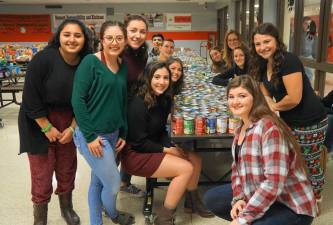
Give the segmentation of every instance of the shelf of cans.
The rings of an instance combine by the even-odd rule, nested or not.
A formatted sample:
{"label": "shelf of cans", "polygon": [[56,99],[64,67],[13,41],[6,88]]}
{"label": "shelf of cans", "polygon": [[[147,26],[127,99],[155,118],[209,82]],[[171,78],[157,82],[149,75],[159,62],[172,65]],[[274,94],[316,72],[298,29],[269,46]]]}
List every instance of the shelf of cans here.
{"label": "shelf of cans", "polygon": [[199,56],[198,52],[192,51],[188,51],[186,52],[178,52],[177,55],[184,63],[185,73],[184,81],[185,85],[181,93],[174,97],[174,103],[172,119],[172,129],[173,135],[209,135],[216,134],[216,135],[229,133],[233,134],[234,130],[239,126],[241,122],[239,118],[234,117],[228,112],[226,92],[226,88],[212,84],[212,79],[216,74],[211,73],[210,68],[205,59]]}

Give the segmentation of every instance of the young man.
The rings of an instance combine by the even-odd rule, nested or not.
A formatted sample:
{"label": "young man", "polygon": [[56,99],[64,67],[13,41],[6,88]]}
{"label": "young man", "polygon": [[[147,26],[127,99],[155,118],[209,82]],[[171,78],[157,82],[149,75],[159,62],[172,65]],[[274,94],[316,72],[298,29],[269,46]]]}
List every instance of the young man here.
{"label": "young man", "polygon": [[164,40],[164,36],[160,33],[155,33],[157,34],[153,34],[152,39],[152,46],[153,46],[149,53],[149,57],[155,57],[159,55],[159,48],[162,44]]}

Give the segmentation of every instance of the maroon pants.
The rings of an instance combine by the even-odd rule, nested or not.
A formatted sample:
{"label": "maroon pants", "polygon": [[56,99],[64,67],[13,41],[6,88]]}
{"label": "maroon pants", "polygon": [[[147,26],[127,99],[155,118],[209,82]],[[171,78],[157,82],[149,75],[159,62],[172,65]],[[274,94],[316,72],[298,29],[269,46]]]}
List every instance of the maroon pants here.
{"label": "maroon pants", "polygon": [[[61,144],[57,142],[48,144],[48,154],[28,154],[31,176],[31,185],[32,201],[35,203],[44,203],[49,202],[53,191],[52,182],[53,173],[55,173],[57,183],[57,187],[55,193],[59,194],[71,192],[74,188],[75,177],[77,166],[77,161],[76,148],[73,141],[67,144]],[[48,118],[53,125],[55,127],[61,132],[69,126],[70,126],[73,116],[72,111],[51,111]]]}

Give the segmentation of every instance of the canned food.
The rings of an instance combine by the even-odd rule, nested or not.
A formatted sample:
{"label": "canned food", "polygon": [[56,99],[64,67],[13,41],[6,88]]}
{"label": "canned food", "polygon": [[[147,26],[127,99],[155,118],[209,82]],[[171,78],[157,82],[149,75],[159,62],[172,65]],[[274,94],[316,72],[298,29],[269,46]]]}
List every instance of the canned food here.
{"label": "canned food", "polygon": [[228,132],[233,134],[238,127],[240,126],[241,120],[238,118],[233,117],[229,117],[229,127]]}
{"label": "canned food", "polygon": [[206,128],[206,121],[205,117],[201,116],[197,116],[195,120],[195,134],[197,135],[201,135],[205,134]]}
{"label": "canned food", "polygon": [[184,121],[182,116],[180,115],[175,115],[174,118],[173,131],[175,135],[179,135],[183,134],[184,128]]}
{"label": "canned food", "polygon": [[216,132],[216,117],[212,116],[209,116],[206,120],[206,133],[209,134],[215,134]]}
{"label": "canned food", "polygon": [[184,134],[185,134],[189,135],[194,134],[194,118],[192,117],[184,117]]}
{"label": "canned food", "polygon": [[228,123],[228,117],[226,116],[221,116],[217,118],[217,120],[216,129],[217,133],[227,133]]}

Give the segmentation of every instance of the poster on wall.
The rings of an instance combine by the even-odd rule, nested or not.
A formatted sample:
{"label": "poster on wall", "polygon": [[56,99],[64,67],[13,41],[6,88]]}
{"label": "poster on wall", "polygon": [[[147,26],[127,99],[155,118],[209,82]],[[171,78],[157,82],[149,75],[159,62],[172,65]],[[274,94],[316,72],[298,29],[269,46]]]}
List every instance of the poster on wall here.
{"label": "poster on wall", "polygon": [[166,15],[166,30],[185,31],[189,31],[191,30],[192,18],[191,14],[173,14],[169,13],[167,14]]}
{"label": "poster on wall", "polygon": [[87,25],[91,25],[92,24],[94,25],[96,30],[100,30],[102,23],[106,21],[106,14],[53,14],[53,26],[55,30],[61,23],[61,22],[67,18],[75,18],[80,20]]}
{"label": "poster on wall", "polygon": [[5,14],[0,14],[0,42],[39,42],[47,41],[51,35],[51,20],[49,15],[31,15],[23,14],[25,15]]}
{"label": "poster on wall", "polygon": [[[165,16],[161,13],[140,13],[140,15],[144,17],[148,23],[149,29],[154,28],[164,28],[164,22],[163,18]],[[125,15],[127,16],[131,15],[129,14]]]}

